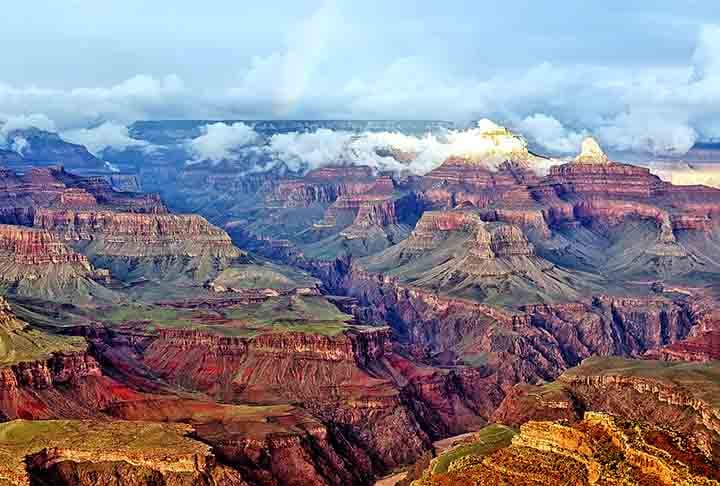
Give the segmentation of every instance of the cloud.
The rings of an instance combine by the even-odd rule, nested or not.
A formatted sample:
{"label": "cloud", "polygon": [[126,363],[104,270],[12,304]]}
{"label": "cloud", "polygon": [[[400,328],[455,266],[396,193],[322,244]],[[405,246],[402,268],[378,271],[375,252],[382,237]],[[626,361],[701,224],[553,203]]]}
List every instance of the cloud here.
{"label": "cloud", "polygon": [[[657,154],[682,154],[698,141],[720,139],[720,26],[704,25],[698,31],[695,49],[685,65],[669,67],[611,67],[587,64],[556,64],[544,62],[523,69],[503,70],[488,74],[484,67],[454,70],[432,58],[416,55],[380,56],[371,69],[352,70],[352,51],[347,52],[339,67],[335,46],[344,41],[339,28],[345,20],[335,2],[327,2],[289,31],[282,48],[254,59],[249,65],[236,67],[242,76],[230,86],[202,89],[192,88],[176,75],[160,77],[138,75],[109,87],[65,89],[0,85],[0,111],[5,119],[30,120],[37,125],[51,126],[97,148],[136,143],[119,128],[137,119],[330,118],[373,119],[446,119],[463,122],[489,117],[511,126],[551,153],[576,153],[580,138],[586,134],[595,136],[610,151],[641,151]],[[359,153],[371,154],[372,150],[362,144],[381,144],[370,135],[349,143],[347,134],[315,134],[313,138],[293,137],[274,141],[285,158],[311,164],[333,153],[345,158],[348,145]],[[241,145],[247,129],[219,127],[217,133],[206,132],[191,148],[193,159],[219,160]],[[447,143],[431,138],[404,142],[396,135],[385,134],[381,136],[416,146],[418,164],[428,167],[435,163],[435,156],[447,148]],[[385,167],[394,162],[372,158],[373,163]],[[320,142],[331,144],[327,149],[317,147]],[[81,130],[91,126],[95,132]]]}
{"label": "cloud", "polygon": [[565,127],[556,119],[550,116],[539,113],[524,118],[517,126],[519,132],[541,145],[546,149],[554,153],[567,154],[577,152],[583,138],[587,136],[587,132],[578,132],[569,130]]}
{"label": "cloud", "polygon": [[84,128],[62,132],[61,136],[65,140],[74,143],[84,145],[94,156],[101,156],[102,151],[108,148],[120,151],[129,148],[138,148],[147,151],[151,151],[156,147],[146,141],[135,139],[130,136],[128,128],[124,125],[114,122],[106,122],[96,127],[88,129]]}
{"label": "cloud", "polygon": [[96,123],[100,120],[110,120],[120,123],[127,123],[140,119],[182,117],[190,112],[193,106],[200,111],[206,104],[195,98],[185,87],[183,82],[177,76],[171,75],[159,79],[144,75],[138,75],[116,85],[105,88],[79,88],[67,90],[31,87],[15,87],[0,83],[0,113],[5,113],[10,120],[29,120],[36,127],[40,122],[47,123],[39,128],[68,130],[87,127]]}
{"label": "cloud", "polygon": [[235,101],[240,109],[246,110],[252,106],[260,107],[274,116],[284,117],[297,112],[305,96],[316,96],[318,87],[314,82],[319,67],[326,57],[332,38],[336,31],[336,26],[340,23],[336,6],[334,1],[325,1],[321,6],[289,32],[285,42],[286,48],[264,57],[258,56],[253,58],[250,68],[242,77],[240,85],[228,91],[228,95]]}
{"label": "cloud", "polygon": [[233,159],[237,157],[237,151],[242,148],[252,144],[258,141],[258,135],[253,128],[241,122],[229,124],[219,122],[212,124],[207,124],[201,128],[202,134],[198,137],[189,141],[187,145],[192,156],[192,162],[210,161],[216,163],[225,160]]}
{"label": "cloud", "polygon": [[[298,171],[336,164],[367,165],[381,171],[409,172],[422,175],[441,165],[448,157],[457,156],[471,158],[484,163],[489,170],[493,170],[513,154],[523,153],[528,145],[522,137],[506,134],[491,136],[487,134],[503,130],[489,120],[480,120],[477,127],[465,130],[452,130],[437,134],[429,133],[419,137],[393,132],[366,132],[359,134],[349,132],[321,129],[308,133],[290,133],[272,135],[267,148],[273,156],[293,170]],[[547,169],[547,164],[543,162],[542,166],[531,167],[541,172]]]}
{"label": "cloud", "polygon": [[662,179],[676,185],[704,185],[717,188],[720,188],[720,169],[710,164],[690,166],[686,164],[651,163],[646,165],[652,170],[650,171]]}
{"label": "cloud", "polygon": [[13,131],[35,128],[47,131],[52,131],[56,130],[55,123],[43,114],[33,113],[27,115],[23,114],[17,115],[4,115],[0,114],[0,146],[10,146],[12,150],[21,153],[28,146],[28,142],[24,138],[16,137],[9,138]]}

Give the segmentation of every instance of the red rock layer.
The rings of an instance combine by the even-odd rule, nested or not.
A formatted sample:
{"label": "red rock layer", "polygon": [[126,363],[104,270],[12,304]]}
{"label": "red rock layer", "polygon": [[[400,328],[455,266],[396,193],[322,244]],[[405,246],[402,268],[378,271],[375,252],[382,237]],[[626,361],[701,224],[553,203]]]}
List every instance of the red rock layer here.
{"label": "red rock layer", "polygon": [[343,212],[354,214],[354,219],[353,226],[362,227],[377,226],[381,227],[399,223],[395,211],[395,204],[394,199],[389,195],[385,195],[372,193],[366,194],[343,195],[337,198],[333,204],[328,209],[325,214],[325,221],[331,221],[337,218],[337,216]]}
{"label": "red rock layer", "polygon": [[403,286],[390,277],[369,273],[354,265],[349,279],[342,284],[349,294],[361,302],[354,312],[363,320],[391,322],[398,335],[422,356],[454,355],[459,360],[463,354],[470,356],[479,353],[485,357],[485,366],[494,373],[497,381],[492,390],[498,397],[504,393],[495,387],[498,383],[510,384],[554,379],[564,370],[593,355],[615,355],[640,356],[648,350],[680,341],[688,335],[693,327],[702,325],[697,315],[685,304],[661,300],[621,299],[600,296],[587,303],[530,306],[522,309],[521,313],[512,315],[469,301],[442,297],[430,291]]}
{"label": "red rock layer", "polygon": [[464,159],[450,158],[442,165],[424,176],[420,196],[427,206],[434,209],[451,208],[465,205],[471,207],[484,207],[492,203],[503,203],[517,205],[528,205],[534,203],[527,185],[538,179],[533,173],[525,169],[509,164],[502,165],[498,171],[491,170],[482,165],[469,164]]}
{"label": "red rock layer", "polygon": [[547,176],[534,192],[544,196],[549,187],[558,195],[563,196],[572,194],[579,195],[602,195],[612,198],[635,198],[646,199],[658,193],[664,185],[660,178],[651,174],[649,169],[626,164],[614,163],[599,164],[571,162],[566,164],[551,167]]}
{"label": "red rock layer", "polygon": [[21,176],[5,169],[0,175],[0,223],[31,225],[36,208],[98,209],[146,213],[167,213],[167,210],[157,194],[140,195],[116,192],[104,178],[84,178],[65,172],[63,168],[34,168]]}
{"label": "red rock layer", "polygon": [[668,361],[677,361],[706,362],[714,360],[720,360],[720,330],[714,330],[705,332],[687,339],[661,348],[648,351],[645,356],[651,359],[656,359]]}
{"label": "red rock layer", "polygon": [[89,268],[89,263],[86,257],[70,249],[55,236],[49,232],[17,226],[0,225],[0,251],[9,254],[15,262],[28,265],[45,264],[80,263]]}
{"label": "red rock layer", "polygon": [[342,196],[351,196],[370,192],[375,193],[392,193],[394,188],[392,180],[388,177],[373,178],[371,168],[362,166],[350,166],[346,167],[327,167],[311,171],[301,179],[292,179],[280,181],[276,186],[269,200],[278,202],[286,207],[305,207],[315,203],[331,203]]}
{"label": "red rock layer", "polygon": [[661,180],[646,168],[606,161],[602,163],[576,161],[551,167],[547,176],[540,178],[523,168],[506,163],[496,171],[456,158],[451,158],[438,168],[427,174],[417,186],[418,195],[426,208],[480,208],[484,218],[518,224],[524,228],[537,230],[541,236],[550,236],[550,228],[560,225],[597,223],[605,226],[617,224],[629,218],[649,219],[657,222],[659,228],[669,235],[674,231],[712,231],[720,219],[720,190],[702,186],[674,186]]}
{"label": "red rock layer", "polygon": [[138,394],[123,385],[103,375],[96,360],[86,353],[71,353],[69,354],[58,354],[45,360],[19,363],[14,365],[0,368],[0,415],[8,419],[23,418],[27,419],[74,418],[100,417],[104,408],[116,401],[137,398]]}
{"label": "red rock layer", "polygon": [[101,239],[108,245],[123,245],[144,246],[147,254],[171,253],[178,249],[171,245],[188,245],[196,247],[193,251],[197,254],[215,254],[233,257],[239,256],[240,252],[235,248],[226,232],[210,224],[202,217],[195,215],[180,215],[133,213],[122,213],[111,211],[82,211],[47,209],[40,209],[35,212],[34,226],[51,232],[68,241],[87,241]]}

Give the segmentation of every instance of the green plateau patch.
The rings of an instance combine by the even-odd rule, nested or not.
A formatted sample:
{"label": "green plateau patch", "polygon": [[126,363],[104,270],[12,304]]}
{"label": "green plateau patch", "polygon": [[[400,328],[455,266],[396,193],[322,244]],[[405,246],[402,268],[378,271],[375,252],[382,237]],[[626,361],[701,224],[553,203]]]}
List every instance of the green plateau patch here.
{"label": "green plateau patch", "polygon": [[720,362],[714,361],[706,363],[670,361],[642,360],[617,357],[592,357],[584,360],[582,364],[563,373],[558,380],[559,382],[576,377],[589,376],[610,376],[633,377],[655,380],[686,391],[696,398],[706,402],[715,408],[720,408]]}
{"label": "green plateau patch", "polygon": [[511,428],[498,424],[494,424],[483,428],[473,436],[472,441],[466,444],[462,444],[451,449],[438,456],[433,462],[432,470],[432,474],[442,474],[448,472],[453,462],[472,456],[473,460],[479,459],[509,445],[513,436],[517,433]]}
{"label": "green plateau patch", "polygon": [[334,336],[346,330],[361,327],[347,324],[353,317],[342,312],[322,296],[303,296],[291,295],[268,299],[259,303],[222,308],[206,309],[194,309],[176,308],[144,304],[130,304],[112,307],[100,315],[100,320],[111,325],[142,325],[150,332],[160,329],[188,329],[202,331],[226,336],[249,337],[271,333],[296,332]]}
{"label": "green plateau patch", "polygon": [[305,287],[315,287],[319,282],[307,274],[289,267],[270,263],[260,265],[250,264],[233,266],[222,271],[212,282],[216,285],[220,285],[228,288],[245,289],[267,288],[276,289],[289,289]]}
{"label": "green plateau patch", "polygon": [[35,454],[45,449],[55,449],[74,452],[80,455],[99,458],[106,454],[108,461],[120,456],[135,457],[141,456],[146,461],[166,462],[169,455],[180,463],[184,461],[192,464],[194,456],[206,456],[209,452],[209,447],[186,436],[193,430],[189,425],[145,422],[66,420],[28,421],[23,419],[0,424],[0,485],[4,481],[10,484],[22,484],[27,481],[25,460],[28,455]]}
{"label": "green plateau patch", "polygon": [[41,360],[49,358],[53,353],[82,352],[86,350],[87,346],[85,339],[81,337],[56,335],[34,328],[27,324],[10,316],[0,316],[0,366],[12,365],[20,362]]}

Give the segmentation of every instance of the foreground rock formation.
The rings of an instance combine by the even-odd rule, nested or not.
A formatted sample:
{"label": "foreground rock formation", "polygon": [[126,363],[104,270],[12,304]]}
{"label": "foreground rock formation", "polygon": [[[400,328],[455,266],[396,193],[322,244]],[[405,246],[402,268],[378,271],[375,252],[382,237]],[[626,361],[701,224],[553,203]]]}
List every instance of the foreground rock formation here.
{"label": "foreground rock formation", "polygon": [[641,422],[629,421],[609,415],[587,412],[581,421],[571,424],[552,422],[529,422],[524,424],[508,446],[486,455],[469,454],[451,462],[447,472],[428,475],[412,483],[417,486],[434,485],[498,484],[531,485],[554,484],[565,485],[620,484],[636,485],[647,484],[670,485],[681,484],[704,485],[715,484],[720,476],[712,461],[701,450],[671,429],[649,426]]}
{"label": "foreground rock formation", "polygon": [[0,425],[0,484],[27,486],[38,484],[87,485],[106,484],[120,480],[123,484],[224,485],[246,485],[237,472],[218,464],[209,446],[187,437],[194,430],[187,425],[138,422],[76,421],[29,421],[17,420]]}

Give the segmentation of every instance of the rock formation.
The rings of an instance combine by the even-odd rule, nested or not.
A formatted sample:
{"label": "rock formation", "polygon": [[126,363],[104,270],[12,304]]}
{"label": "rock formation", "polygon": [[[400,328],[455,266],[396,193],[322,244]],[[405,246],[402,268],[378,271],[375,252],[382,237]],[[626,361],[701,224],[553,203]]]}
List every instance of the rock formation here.
{"label": "rock formation", "polygon": [[420,486],[448,484],[466,485],[477,484],[515,484],[530,485],[553,484],[564,485],[621,483],[631,485],[652,484],[671,485],[680,484],[711,485],[720,477],[712,461],[694,444],[685,440],[672,430],[635,421],[630,421],[610,415],[588,412],[580,422],[571,425],[551,422],[529,422],[521,426],[519,434],[512,438],[511,444],[485,456],[470,454],[452,461],[446,473],[425,476],[413,484]]}
{"label": "rock formation", "polygon": [[96,297],[111,298],[112,292],[102,287],[98,282],[107,279],[110,275],[105,271],[93,268],[86,257],[70,248],[53,234],[47,231],[18,226],[0,225],[0,284],[5,291],[11,294],[62,300],[73,298],[80,300]]}
{"label": "rock formation", "polygon": [[240,486],[246,484],[237,472],[218,464],[209,446],[188,437],[194,429],[187,425],[140,422],[78,421],[51,421],[35,422],[19,420],[0,425],[0,434],[4,439],[0,449],[0,481],[19,486],[29,486],[35,484],[55,484],[92,485],[120,480],[125,483],[144,484],[209,485]]}

